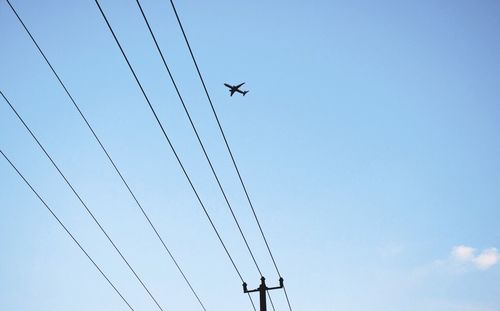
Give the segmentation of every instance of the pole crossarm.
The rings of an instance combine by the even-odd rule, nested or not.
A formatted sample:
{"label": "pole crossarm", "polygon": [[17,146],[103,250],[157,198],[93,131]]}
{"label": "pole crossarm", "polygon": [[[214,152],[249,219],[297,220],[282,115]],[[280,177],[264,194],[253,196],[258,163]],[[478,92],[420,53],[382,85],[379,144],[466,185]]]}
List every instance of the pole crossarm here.
{"label": "pole crossarm", "polygon": [[261,277],[261,282],[260,286],[256,289],[248,290],[248,286],[246,282],[243,283],[243,292],[246,293],[259,292],[260,294],[260,311],[267,311],[267,304],[266,295],[267,291],[271,290],[284,288],[284,280],[281,276],[279,279],[279,286],[273,287],[267,287],[264,277]]}

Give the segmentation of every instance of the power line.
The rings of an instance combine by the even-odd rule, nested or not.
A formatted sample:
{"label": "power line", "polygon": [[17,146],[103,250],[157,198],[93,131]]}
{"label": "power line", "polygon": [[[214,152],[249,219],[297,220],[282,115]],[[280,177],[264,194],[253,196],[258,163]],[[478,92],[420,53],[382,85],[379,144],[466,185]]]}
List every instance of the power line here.
{"label": "power line", "polygon": [[74,106],[97,142],[103,151],[123,183],[144,216],[170,258],[173,262],[199,303],[205,311],[207,310],[182,269],[166,244],[139,201],[112,158],[83,113],[73,97],[52,65],[28,29],[12,6],[11,7],[18,18],[25,30],[28,34],[54,75]]}
{"label": "power line", "polygon": [[[266,237],[263,230],[259,220],[240,172],[237,165],[231,149],[212,101],[205,83],[192,49],[183,26],[175,6],[173,0],[169,0],[173,10],[187,46],[192,59],[201,82],[215,118],[234,167],[236,171],[244,192],[260,231],[264,241],[267,249],[277,273],[280,278],[282,277],[275,260]],[[292,310],[287,292],[285,287],[283,287],[287,302],[290,310]]]}
{"label": "power line", "polygon": [[92,263],[94,266],[105,279],[108,283],[126,304],[130,310],[134,311],[133,307],[129,303],[124,297],[121,293],[102,270],[74,236],[43,199],[24,176],[13,163],[4,153],[1,149],[0,152],[5,159],[17,173],[42,203],[59,224],[75,243],[85,255]]}
{"label": "power line", "polygon": [[160,310],[163,311],[163,309],[152,294],[148,288],[130,264],[116,245],[107,232],[102,226],[91,211],[78,193],[60,169],[29,127],[18,113],[9,100],[5,96],[0,90],[0,94],[20,121],[24,126],[49,160],[56,169],[60,175],[64,180],[90,216],[97,225],[119,255],[126,264],[130,270],[134,275]]}
{"label": "power line", "polygon": [[[261,277],[263,276],[262,272],[258,264],[246,238],[238,221],[217,174],[208,154],[190,114],[171,71],[168,65],[154,33],[150,25],[145,13],[139,0],[135,0],[144,20],[165,68],[173,85],[179,99],[183,107],[185,113],[196,136],[197,140],[210,167],[212,173],[215,179],[227,205],[240,233],[240,234],[253,261],[255,266]],[[269,292],[267,292],[273,311],[275,307]]]}
{"label": "power line", "polygon": [[243,239],[247,249],[261,277],[262,277],[262,273],[253,253],[238,221],[235,214],[213,165],[197,130],[196,126],[195,126],[188,109],[179,90],[177,85],[158,43],[156,37],[153,32],[148,20],[144,12],[139,0],[135,0],[140,10],[142,16],[146,24],[150,34],[153,40],[157,50],[162,60],[164,66],[167,71],[171,81],[174,87],[178,97],[183,107],[185,113],[196,136],[198,142],[200,146],[209,165],[213,175],[228,207],[240,233]]}
{"label": "power line", "polygon": [[[98,1],[94,0],[101,14],[125,60],[149,107],[166,140],[187,180],[205,214],[218,238],[232,265],[242,282],[243,282],[243,278],[233,259],[228,250],[219,233],[208,212],[184,166],[167,133],[148,97],[124,50],[120,43],[103,10]],[[254,308],[253,302],[249,296],[250,299]]]}

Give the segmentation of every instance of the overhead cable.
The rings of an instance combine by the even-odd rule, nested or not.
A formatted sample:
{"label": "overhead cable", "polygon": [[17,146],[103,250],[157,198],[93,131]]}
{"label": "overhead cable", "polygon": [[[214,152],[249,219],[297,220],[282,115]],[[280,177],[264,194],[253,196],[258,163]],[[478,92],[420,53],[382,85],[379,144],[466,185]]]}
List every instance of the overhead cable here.
{"label": "overhead cable", "polygon": [[11,109],[29,133],[57,171],[85,209],[86,211],[108,240],[132,273],[160,310],[164,311],[163,309],[144,282],[124,256],[121,251],[116,245],[107,232],[100,223],[89,208],[85,202],[70,182],[38,139],[30,128],[25,122],[11,103],[0,90],[0,94]]}
{"label": "overhead cable", "polygon": [[101,275],[119,296],[123,302],[127,305],[130,310],[134,311],[134,309],[117,288],[109,278],[102,270],[92,257],[88,253],[55,213],[43,199],[33,187],[30,183],[18,169],[10,159],[6,156],[1,149],[0,152],[5,159],[11,166],[36,196],[56,220],[63,229],[70,237],[73,241],[91,262]]}
{"label": "overhead cable", "polygon": [[[234,167],[237,173],[239,180],[258,226],[262,237],[264,241],[269,254],[271,258],[276,271],[279,277],[282,278],[282,276],[279,270],[275,259],[271,250],[267,239],[265,235],[248,192],[239,169],[232,151],[229,144],[222,126],[210,96],[204,80],[195,57],[183,26],[173,0],[169,0],[177,21],[180,28],[199,77],[200,81],[201,82],[212,111],[217,123],[218,127],[223,138],[224,142],[229,154]],[[288,295],[285,287],[283,287],[286,298],[290,311],[292,310]]]}
{"label": "overhead cable", "polygon": [[206,311],[206,309],[199,296],[191,284],[191,283],[175,258],[172,252],[168,247],[147,213],[131,188],[109,153],[106,147],[105,147],[86,117],[83,113],[76,101],[60,77],[31,33],[12,6],[11,7],[27,33],[50,68],[52,72],[70,100],[97,142],[121,180],[150,226],[161,243],[164,249],[173,262],[202,308]]}
{"label": "overhead cable", "polygon": [[239,276],[240,280],[243,280],[242,276],[234,261],[220,235],[193,183],[178,154],[166,131],[150,101],[127,56],[116,35],[98,1],[94,0],[111,33],[135,80],[141,91],[141,92],[147,103],[168,144],[174,155],[181,169],[205,214],[218,238],[220,243],[223,247],[225,252],[238,276]]}
{"label": "overhead cable", "polygon": [[183,107],[185,113],[187,117],[194,132],[198,142],[209,165],[212,173],[215,179],[227,205],[231,213],[232,217],[235,222],[240,233],[243,239],[247,249],[253,261],[255,266],[259,273],[261,277],[263,276],[260,268],[245,236],[238,220],[230,203],[223,187],[210,158],[207,152],[196,127],[192,119],[189,111],[185,103],[169,67],[166,61],[163,53],[159,46],[159,45],[152,29],[140,3],[139,0],[135,0],[138,6],[152,38],[166,70],[174,87],[178,97]]}

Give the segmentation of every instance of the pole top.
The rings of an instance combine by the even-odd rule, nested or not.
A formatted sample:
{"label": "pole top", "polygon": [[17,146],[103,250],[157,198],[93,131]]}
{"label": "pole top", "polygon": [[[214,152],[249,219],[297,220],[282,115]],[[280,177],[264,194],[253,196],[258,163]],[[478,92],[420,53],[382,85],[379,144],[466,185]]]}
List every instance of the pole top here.
{"label": "pole top", "polygon": [[260,288],[264,288],[263,289],[267,288],[265,282],[265,277],[262,276],[261,279],[261,283]]}

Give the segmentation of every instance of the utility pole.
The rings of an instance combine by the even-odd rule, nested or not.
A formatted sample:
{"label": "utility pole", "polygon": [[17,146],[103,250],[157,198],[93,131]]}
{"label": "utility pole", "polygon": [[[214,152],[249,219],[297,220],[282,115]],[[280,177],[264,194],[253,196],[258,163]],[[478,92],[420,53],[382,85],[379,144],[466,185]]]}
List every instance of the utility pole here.
{"label": "utility pole", "polygon": [[264,277],[261,277],[261,282],[260,286],[256,289],[252,290],[248,290],[247,287],[247,283],[243,283],[243,293],[259,292],[260,300],[260,311],[267,311],[267,307],[266,292],[269,290],[280,289],[284,287],[284,281],[282,277],[280,277],[279,282],[280,285],[277,287],[272,287],[270,288],[266,286]]}

